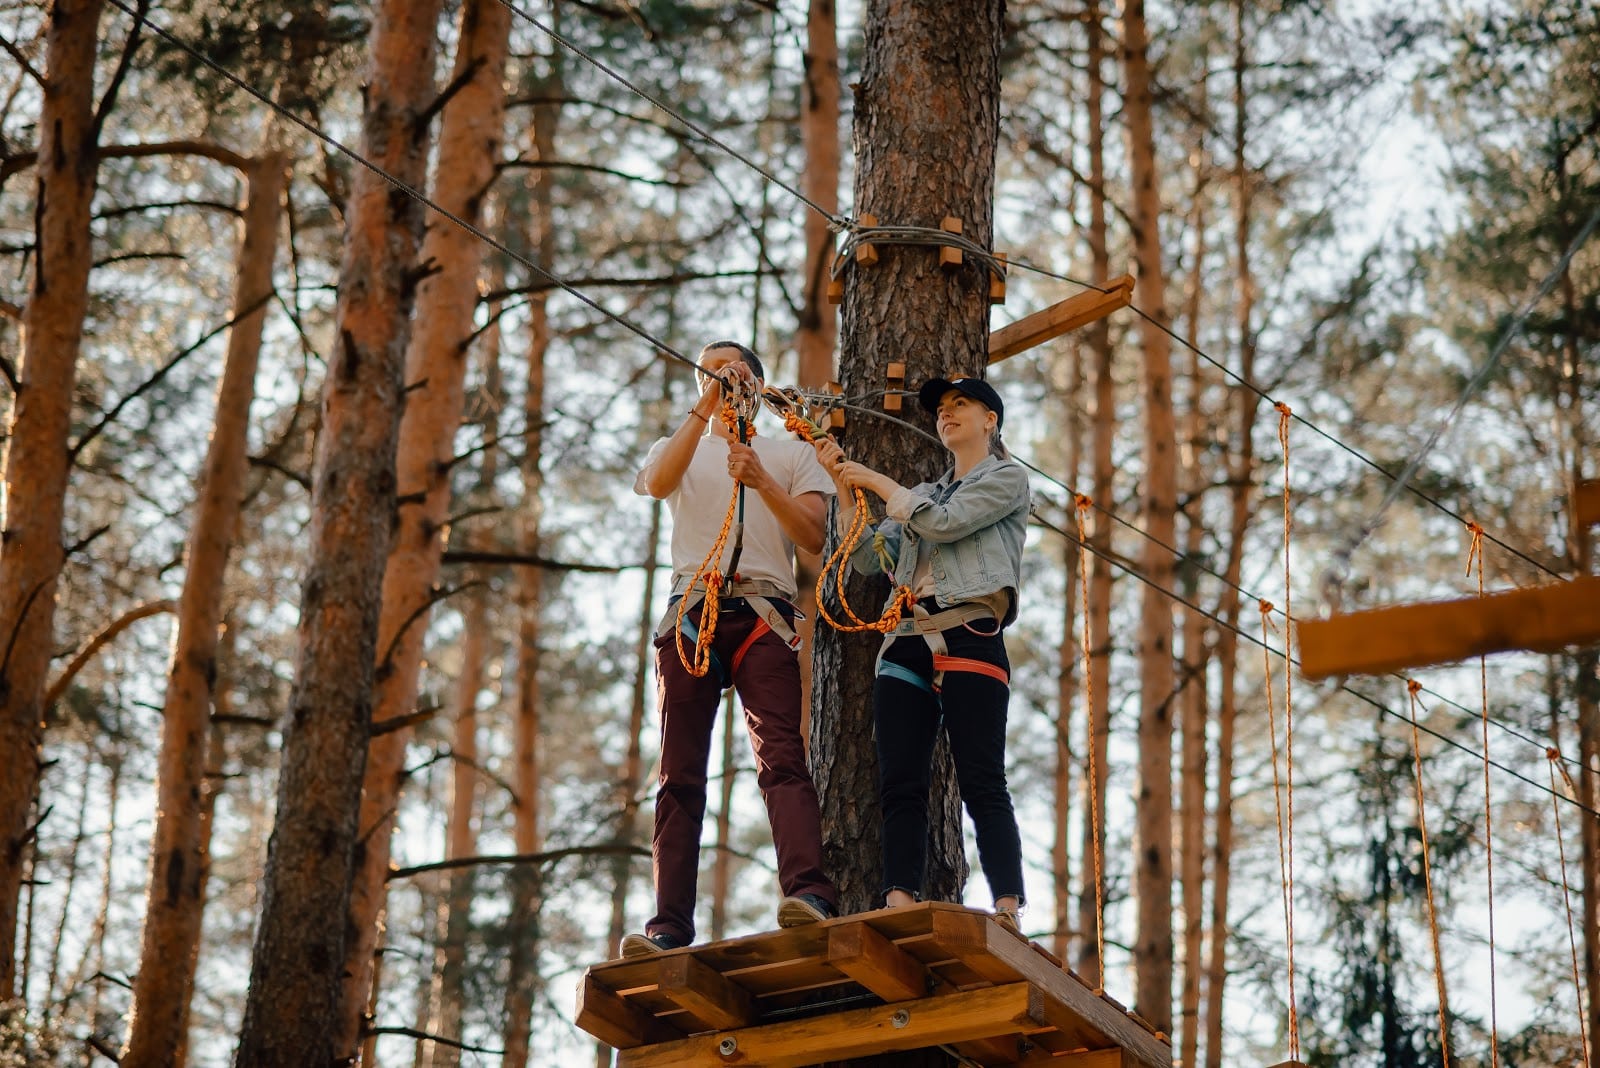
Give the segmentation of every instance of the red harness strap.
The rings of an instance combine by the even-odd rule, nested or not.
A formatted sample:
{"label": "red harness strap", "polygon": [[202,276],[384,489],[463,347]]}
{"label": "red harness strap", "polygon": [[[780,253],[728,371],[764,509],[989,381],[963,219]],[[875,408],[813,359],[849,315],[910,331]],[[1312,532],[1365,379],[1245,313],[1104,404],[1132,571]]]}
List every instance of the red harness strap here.
{"label": "red harness strap", "polygon": [[756,625],[734,653],[731,659],[730,674],[736,673],[745,656],[751,647],[763,634],[768,633],[772,629],[765,619],[758,618]]}
{"label": "red harness strap", "polygon": [[956,657],[936,654],[933,658],[933,667],[936,675],[952,671],[961,671],[979,674],[994,678],[1009,686],[1009,673],[997,665],[976,659]]}

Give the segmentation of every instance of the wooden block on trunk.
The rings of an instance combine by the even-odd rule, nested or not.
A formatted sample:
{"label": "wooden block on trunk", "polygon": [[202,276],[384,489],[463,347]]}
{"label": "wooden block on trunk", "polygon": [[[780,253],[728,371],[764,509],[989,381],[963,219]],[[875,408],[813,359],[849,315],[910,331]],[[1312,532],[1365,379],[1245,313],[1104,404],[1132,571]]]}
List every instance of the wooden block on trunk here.
{"label": "wooden block on trunk", "polygon": [[[1006,299],[1007,282],[1005,275],[990,271],[989,300],[991,304],[1003,304]],[[1002,265],[1008,263],[1008,255],[1004,253],[994,253],[995,257]]]}
{"label": "wooden block on trunk", "polygon": [[[953,246],[940,246],[940,267],[950,269],[961,266],[964,261],[964,254],[960,248]],[[959,235],[963,233],[963,224],[960,219],[952,216],[944,216],[939,227],[943,231]]]}
{"label": "wooden block on trunk", "polygon": [[[864,242],[856,247],[856,262],[862,266],[870,266],[876,264],[879,258],[878,252],[874,245],[868,242]],[[868,213],[863,213],[857,218],[860,224],[865,227],[878,227],[878,220],[876,216]]]}
{"label": "wooden block on trunk", "polygon": [[902,407],[902,398],[899,391],[904,389],[905,366],[904,362],[890,362],[886,369],[886,378],[887,382],[883,405],[885,411],[900,411]]}
{"label": "wooden block on trunk", "polygon": [[828,303],[832,305],[838,305],[842,303],[844,292],[844,285],[842,279],[830,278],[826,288],[826,298]]}

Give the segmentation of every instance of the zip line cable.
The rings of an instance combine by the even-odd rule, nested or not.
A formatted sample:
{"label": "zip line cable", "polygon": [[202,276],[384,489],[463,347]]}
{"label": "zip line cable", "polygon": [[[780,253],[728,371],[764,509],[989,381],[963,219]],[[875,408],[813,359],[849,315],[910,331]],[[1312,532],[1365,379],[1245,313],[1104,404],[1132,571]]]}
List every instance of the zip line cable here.
{"label": "zip line cable", "polygon": [[180,39],[163,27],[138,14],[121,0],[106,0],[113,6],[142,22],[156,35],[212,70],[237,87],[325,144],[335,149],[406,195],[414,199],[519,264],[642,339],[665,355],[721,382],[722,378],[627,319],[610,311],[577,288],[509,247],[480,228],[449,210],[315,125],[300,117],[245,81],[221,64]]}
{"label": "zip line cable", "polygon": [[[515,251],[481,229],[440,205],[420,191],[392,175],[357,151],[347,146],[317,126],[303,119],[236,75],[224,66],[177,37],[165,28],[132,10],[121,0],[107,0],[110,4],[135,19],[141,19],[151,32],[221,76],[226,80],[286,119],[379,177],[399,191],[411,197],[472,235],[544,279],[567,292],[581,302],[634,334],[668,357],[721,381],[720,377],[627,319],[612,312],[564,280]],[[785,183],[768,174],[765,170],[747,159],[643,91],[634,89],[641,97],[677,118],[712,143],[758,171],[770,181],[789,192],[834,222],[843,223],[850,229],[850,223],[826,211]],[[1122,561],[1106,555],[1107,560],[1128,573],[1153,586],[1181,604],[1259,644],[1265,644],[1173,592],[1160,587]],[[1271,399],[1266,393],[1238,376],[1208,355],[1135,306],[1130,305],[1137,314],[1149,320],[1181,343],[1237,381],[1251,389],[1264,399]],[[594,58],[504,0],[497,0],[511,11],[528,21],[629,87],[634,88],[630,83]],[[1357,456],[1382,473],[1389,475],[1382,467],[1301,417],[1295,416],[1297,420],[1324,438]],[[1103,292],[1101,287],[1021,261],[1009,261],[1012,265]],[[870,409],[844,403],[842,407],[885,417],[909,427],[936,442],[935,437],[907,422]],[[1342,685],[1341,688],[1364,700],[1390,715],[1396,714],[1366,695]],[[1070,487],[1030,463],[1019,460],[1027,467],[1071,492]],[[1536,783],[1512,769],[1496,763],[1494,766],[1520,780],[1538,787]],[[1146,532],[1107,511],[1114,520],[1162,544]],[[1468,748],[1441,735],[1434,736],[1476,757],[1482,757]],[[1440,508],[1459,520],[1455,513],[1413,488],[1412,492]],[[1542,566],[1489,535],[1488,539],[1537,566]],[[1074,541],[1078,539],[1034,515],[1041,524]],[[1600,211],[1596,212],[1582,236],[1586,237],[1600,221]],[[1575,806],[1599,818],[1600,813],[1573,800]],[[1163,548],[1175,553],[1179,559],[1188,559],[1180,551],[1163,544]],[[1272,650],[1294,663],[1299,664],[1284,651]],[[1530,744],[1540,744],[1530,739],[1522,738]],[[955,235],[944,234],[947,239]],[[1435,733],[1424,728],[1430,734]]]}

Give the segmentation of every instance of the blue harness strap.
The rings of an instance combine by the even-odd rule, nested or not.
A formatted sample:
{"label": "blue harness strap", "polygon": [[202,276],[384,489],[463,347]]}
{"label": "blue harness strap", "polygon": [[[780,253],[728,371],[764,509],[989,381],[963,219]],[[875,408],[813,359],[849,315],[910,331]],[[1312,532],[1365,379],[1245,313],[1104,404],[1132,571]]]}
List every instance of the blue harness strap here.
{"label": "blue harness strap", "polygon": [[[711,668],[715,670],[720,684],[720,689],[726,689],[733,683],[730,675],[714,651],[709,651],[709,661]],[[682,621],[681,631],[685,640],[692,646],[698,642],[698,628],[686,612]]]}
{"label": "blue harness strap", "polygon": [[930,679],[907,667],[886,660],[879,662],[877,671],[878,675],[897,679],[910,684],[930,694],[937,696]]}

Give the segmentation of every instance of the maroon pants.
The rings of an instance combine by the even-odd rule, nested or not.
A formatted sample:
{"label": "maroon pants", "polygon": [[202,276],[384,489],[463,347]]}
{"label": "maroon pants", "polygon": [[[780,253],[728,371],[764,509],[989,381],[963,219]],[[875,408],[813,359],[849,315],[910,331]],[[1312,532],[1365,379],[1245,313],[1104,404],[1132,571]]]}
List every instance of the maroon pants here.
{"label": "maroon pants", "polygon": [[[713,649],[724,670],[731,670],[755,756],[758,785],[767,809],[776,853],[780,890],[786,895],[810,893],[836,904],[836,890],[822,871],[819,800],[806,763],[801,735],[800,680],[797,654],[768,630],[747,647],[736,669],[731,662],[759,622],[753,610],[724,611],[716,626]],[[721,683],[716,665],[699,679],[684,670],[671,633],[655,641],[661,728],[661,764],[652,846],[657,913],[645,926],[648,934],[667,932],[687,944],[695,935],[694,913],[700,839],[706,804],[707,769],[713,728],[721,698]],[[692,657],[693,643],[685,639],[685,648]]]}

